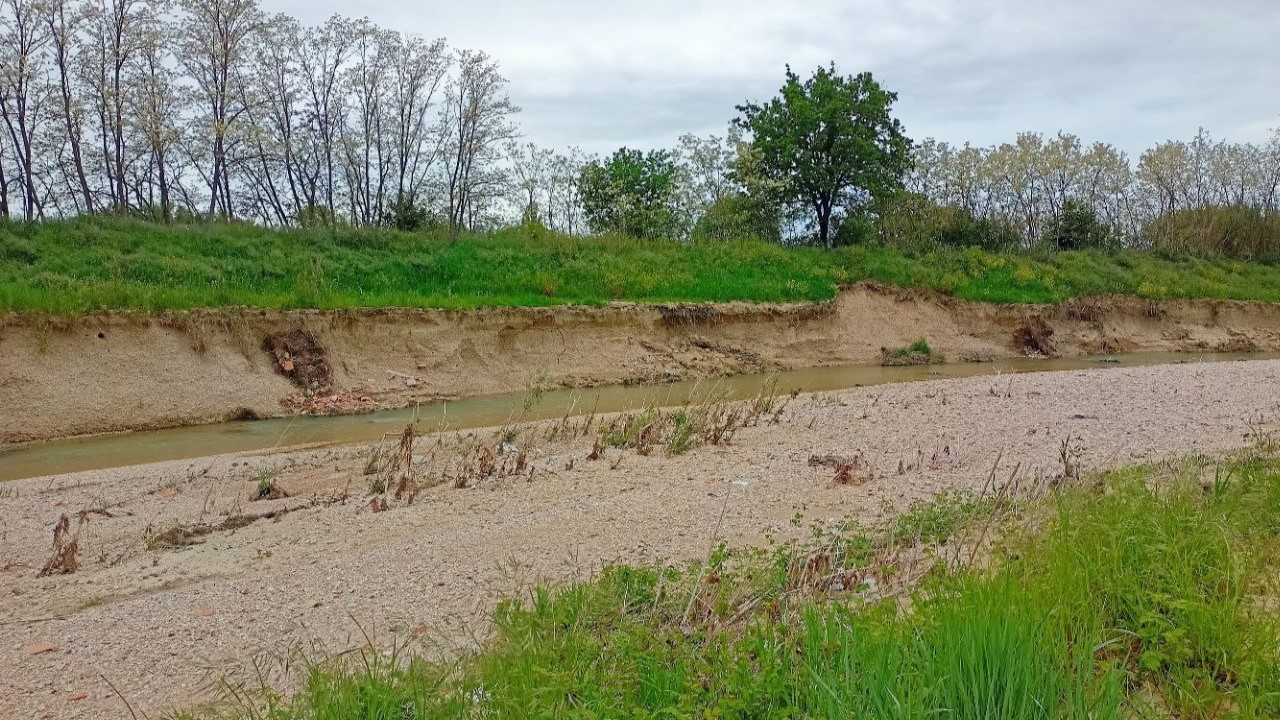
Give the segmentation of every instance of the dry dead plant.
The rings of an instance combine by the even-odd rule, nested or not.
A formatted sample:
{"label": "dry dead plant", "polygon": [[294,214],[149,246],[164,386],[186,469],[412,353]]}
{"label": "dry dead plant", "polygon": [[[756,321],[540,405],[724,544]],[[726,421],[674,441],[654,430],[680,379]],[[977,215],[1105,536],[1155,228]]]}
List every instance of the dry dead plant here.
{"label": "dry dead plant", "polygon": [[75,573],[79,568],[77,554],[79,550],[80,527],[86,522],[85,516],[81,515],[73,534],[69,516],[63,513],[55,525],[52,545],[54,553],[39,573],[39,577]]}

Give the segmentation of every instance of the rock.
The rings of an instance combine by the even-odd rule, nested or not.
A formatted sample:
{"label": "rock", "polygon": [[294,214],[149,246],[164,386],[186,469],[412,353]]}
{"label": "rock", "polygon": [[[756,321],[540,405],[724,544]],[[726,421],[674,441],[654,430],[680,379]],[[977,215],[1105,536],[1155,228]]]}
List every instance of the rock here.
{"label": "rock", "polygon": [[414,378],[405,378],[405,385],[410,388],[414,388],[418,386],[418,381]]}
{"label": "rock", "polygon": [[172,499],[176,498],[178,493],[175,489],[171,488],[164,488],[160,490],[160,496],[166,499]]}
{"label": "rock", "polygon": [[88,698],[88,695],[84,693],[76,693],[68,698],[68,701],[73,702],[77,702],[82,701]]}
{"label": "rock", "polygon": [[45,641],[27,645],[22,648],[22,653],[28,657],[33,657],[48,653],[56,652],[59,650],[59,646],[51,642]]}

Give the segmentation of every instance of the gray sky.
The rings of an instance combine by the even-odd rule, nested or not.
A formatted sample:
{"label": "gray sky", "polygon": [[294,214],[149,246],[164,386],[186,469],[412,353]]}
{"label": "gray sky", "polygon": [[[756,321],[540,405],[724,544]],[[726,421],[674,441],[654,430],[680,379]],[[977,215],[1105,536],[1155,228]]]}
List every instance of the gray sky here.
{"label": "gray sky", "polygon": [[336,0],[262,0],[265,8],[317,23],[332,14],[365,15],[382,26],[449,40],[452,46],[481,48],[498,59],[511,82],[511,96],[524,110],[520,119],[527,139],[548,146],[576,145],[604,153],[622,145],[642,147],[671,146],[682,132],[721,133],[743,100],[764,101],[777,91],[789,62],[803,75],[833,59],[846,75],[867,69],[899,96],[898,112],[911,137],[989,144],[1010,139],[1020,130],[1075,132],[1087,141],[1106,140],[1133,154],[1165,138],[1189,139],[1201,125],[1222,138],[1262,141],[1280,122],[1280,0],[807,0],[796,4],[775,0],[647,0],[643,2],[500,0],[439,1],[369,0],[357,5]]}

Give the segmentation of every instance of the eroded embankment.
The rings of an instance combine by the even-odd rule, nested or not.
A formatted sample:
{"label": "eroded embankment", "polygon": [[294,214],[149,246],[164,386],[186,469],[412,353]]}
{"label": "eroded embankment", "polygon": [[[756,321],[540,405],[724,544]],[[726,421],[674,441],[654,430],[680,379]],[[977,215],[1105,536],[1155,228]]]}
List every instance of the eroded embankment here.
{"label": "eroded embankment", "polygon": [[160,315],[116,313],[74,319],[10,315],[0,327],[0,444],[82,434],[153,428],[304,412],[336,412],[395,407],[448,398],[517,391],[536,381],[545,386],[589,386],[878,361],[881,348],[901,346],[922,337],[951,360],[976,360],[1036,353],[1068,356],[1111,352],[1280,350],[1280,305],[1223,301],[1174,300],[1159,302],[1123,297],[1081,299],[1059,306],[1005,306],[961,301],[930,293],[862,285],[825,304],[613,305],[601,308],[572,307],[470,310],[267,311],[236,309]]}

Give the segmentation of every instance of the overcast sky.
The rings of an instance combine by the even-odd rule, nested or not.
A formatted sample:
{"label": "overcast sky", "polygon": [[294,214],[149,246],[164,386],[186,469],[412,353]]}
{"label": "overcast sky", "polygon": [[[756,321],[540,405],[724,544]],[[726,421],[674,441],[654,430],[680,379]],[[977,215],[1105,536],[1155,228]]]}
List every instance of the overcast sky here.
{"label": "overcast sky", "polygon": [[1022,130],[1074,132],[1085,139],[1109,141],[1132,154],[1165,138],[1188,138],[1201,126],[1230,139],[1263,140],[1280,121],[1280,0],[804,0],[650,0],[623,2],[596,0],[415,0],[262,0],[265,8],[315,23],[334,13],[363,14],[382,26],[449,40],[452,46],[481,48],[497,58],[510,80],[511,97],[523,108],[521,123],[527,138],[542,145],[606,152],[620,146],[647,147],[671,146],[682,132],[721,133],[743,100],[767,100],[779,88],[787,62],[803,74],[833,59],[845,74],[870,69],[881,83],[900,94],[898,111],[911,137],[988,144],[1004,141]]}

